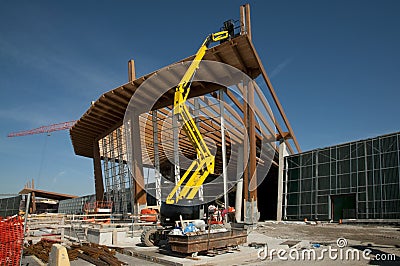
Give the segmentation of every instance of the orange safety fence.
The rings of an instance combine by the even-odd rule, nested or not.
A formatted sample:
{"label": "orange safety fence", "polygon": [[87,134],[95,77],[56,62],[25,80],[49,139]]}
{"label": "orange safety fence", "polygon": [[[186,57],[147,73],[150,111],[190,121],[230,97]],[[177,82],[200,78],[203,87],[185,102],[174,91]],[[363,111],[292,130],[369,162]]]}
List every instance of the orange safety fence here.
{"label": "orange safety fence", "polygon": [[15,266],[19,265],[20,261],[22,245],[24,237],[23,229],[24,227],[22,218],[18,216],[14,216],[5,219],[0,217],[0,265],[9,266]]}

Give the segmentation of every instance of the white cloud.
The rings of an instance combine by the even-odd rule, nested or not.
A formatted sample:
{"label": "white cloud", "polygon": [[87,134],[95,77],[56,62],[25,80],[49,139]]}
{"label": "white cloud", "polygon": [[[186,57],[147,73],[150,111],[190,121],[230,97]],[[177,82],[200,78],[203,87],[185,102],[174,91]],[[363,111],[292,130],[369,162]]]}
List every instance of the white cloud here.
{"label": "white cloud", "polygon": [[53,184],[57,182],[57,179],[65,175],[66,173],[66,171],[60,171],[60,172],[56,174],[53,178]]}
{"label": "white cloud", "polygon": [[274,69],[271,71],[270,78],[272,78],[276,76],[285,68],[294,60],[292,58],[288,58],[281,63]]}

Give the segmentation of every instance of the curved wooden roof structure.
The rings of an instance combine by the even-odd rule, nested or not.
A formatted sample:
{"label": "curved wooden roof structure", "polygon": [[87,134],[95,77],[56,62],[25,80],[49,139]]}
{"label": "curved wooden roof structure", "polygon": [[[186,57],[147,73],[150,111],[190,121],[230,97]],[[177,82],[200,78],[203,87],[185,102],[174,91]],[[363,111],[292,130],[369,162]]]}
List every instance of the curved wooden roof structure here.
{"label": "curved wooden roof structure", "polygon": [[[70,135],[74,150],[77,155],[93,158],[95,145],[96,141],[110,133],[122,124],[124,117],[125,111],[133,94],[142,83],[158,71],[155,71],[107,92],[100,96],[73,126],[70,130]],[[283,141],[287,142],[289,149],[293,154],[293,148],[288,140],[286,131],[288,132],[299,152],[300,148],[286,116],[269,79],[248,34],[243,34],[228,41],[222,43],[209,49],[204,57],[204,60],[209,60],[223,63],[239,69],[253,79],[262,74],[274,101],[282,117],[287,130],[285,131],[275,118],[274,122],[278,132],[278,136],[286,136]],[[189,98],[206,94],[219,89],[220,86],[203,85],[197,82],[192,84],[192,89]],[[165,107],[172,104],[173,94],[172,90],[160,98],[152,110]],[[177,62],[178,63],[192,60],[194,55]],[[261,90],[256,93],[262,94]]]}

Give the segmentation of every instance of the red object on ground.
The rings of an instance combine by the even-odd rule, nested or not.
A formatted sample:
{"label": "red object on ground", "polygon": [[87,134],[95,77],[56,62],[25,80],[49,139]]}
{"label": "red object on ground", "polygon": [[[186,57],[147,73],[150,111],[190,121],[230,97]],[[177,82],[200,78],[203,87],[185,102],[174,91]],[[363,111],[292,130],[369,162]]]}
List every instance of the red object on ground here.
{"label": "red object on ground", "polygon": [[14,216],[6,219],[0,218],[0,265],[15,266],[19,265],[21,254],[22,245],[24,237],[23,228],[23,223],[22,218],[18,216]]}

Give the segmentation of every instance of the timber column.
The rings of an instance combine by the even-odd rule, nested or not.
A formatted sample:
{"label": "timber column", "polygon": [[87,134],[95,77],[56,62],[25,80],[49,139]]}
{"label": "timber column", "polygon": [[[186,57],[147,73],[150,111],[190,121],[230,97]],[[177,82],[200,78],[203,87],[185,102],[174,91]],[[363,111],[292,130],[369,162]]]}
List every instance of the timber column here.
{"label": "timber column", "polygon": [[97,141],[94,141],[93,150],[94,155],[93,158],[94,171],[95,185],[96,201],[103,201],[104,193],[104,186],[102,173],[101,162],[100,152],[99,145],[99,140],[95,140]]}
{"label": "timber column", "polygon": [[[132,182],[134,197],[133,196],[134,210],[134,214],[139,214],[141,209],[145,208],[147,204],[147,196],[143,186],[145,186],[144,181],[143,167],[142,156],[141,144],[140,131],[139,114],[134,111],[133,112],[130,131],[131,133],[132,152],[132,172],[133,178]],[[133,82],[136,78],[134,60],[128,60],[128,78],[129,82]]]}
{"label": "timber column", "polygon": [[[245,137],[244,150],[244,161],[248,163],[245,169],[243,177],[244,203],[244,221],[250,223],[256,223],[259,218],[259,214],[257,204],[257,177],[256,168],[257,164],[256,157],[256,133],[255,126],[256,120],[255,115],[252,109],[254,105],[254,87],[253,80],[247,84],[243,84],[243,95],[245,99],[244,106],[244,121],[248,136],[248,144]],[[241,30],[241,34],[246,34],[251,42],[251,32],[250,9],[250,4],[245,4],[240,7]]]}

